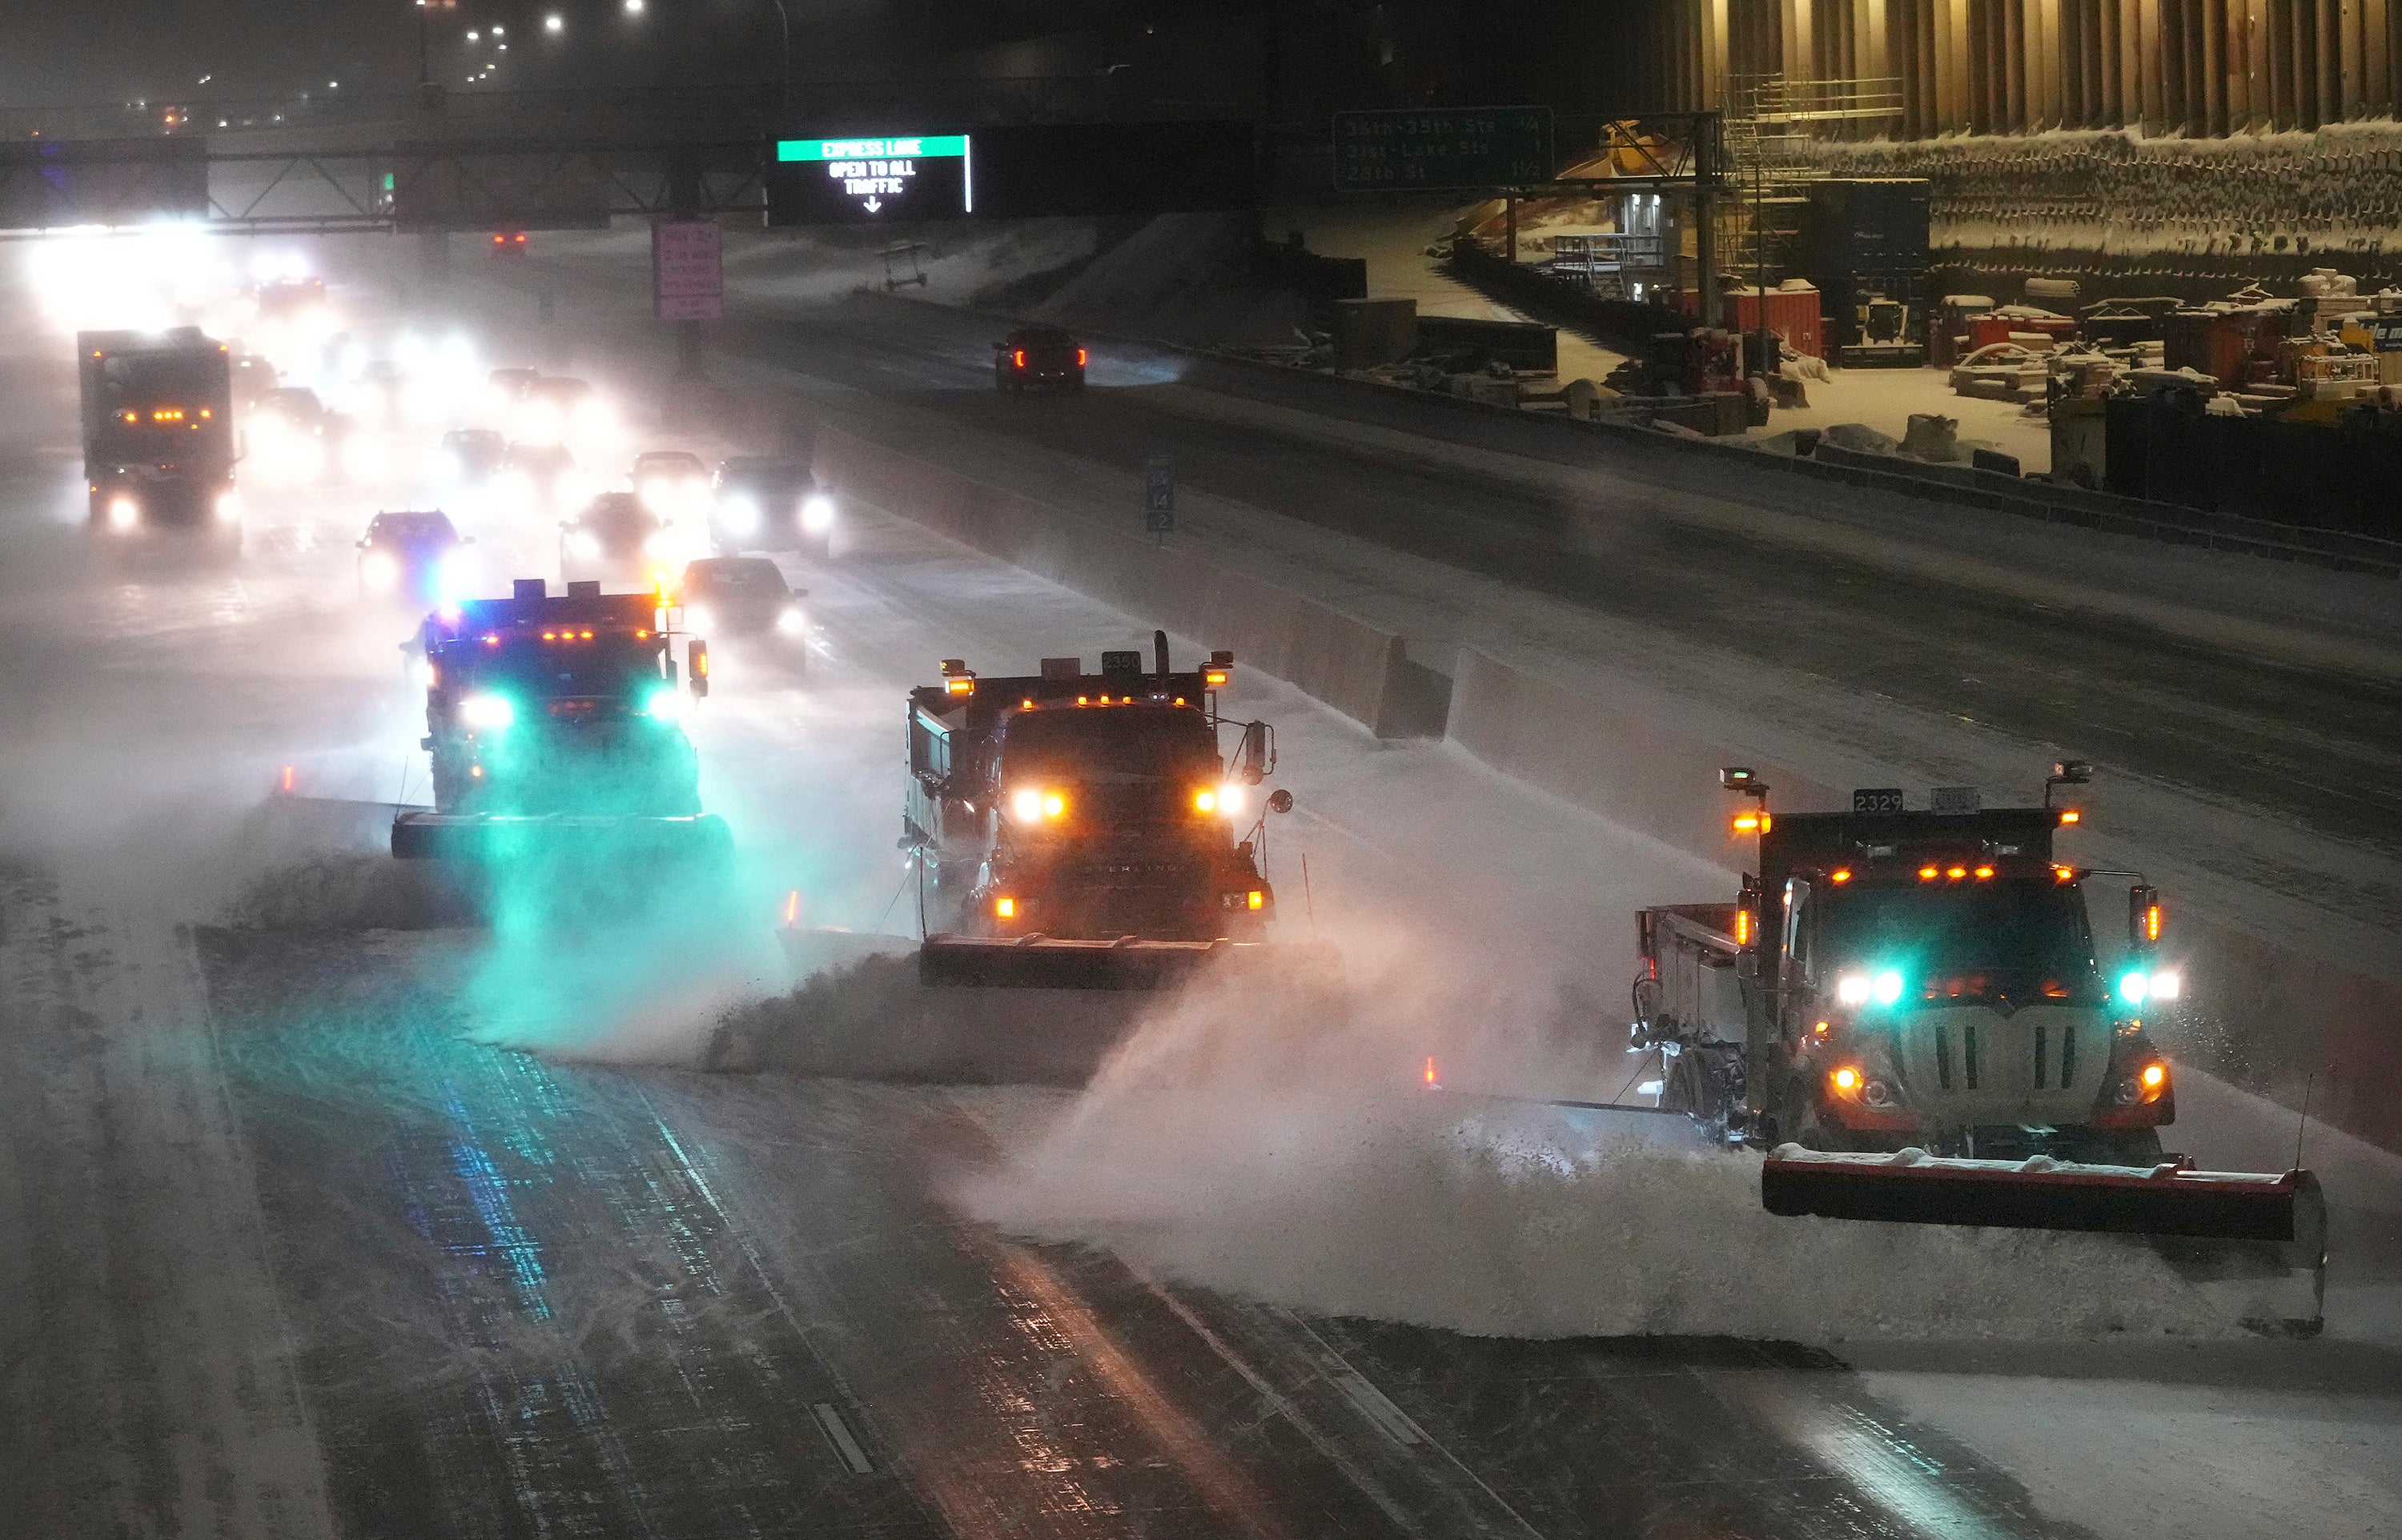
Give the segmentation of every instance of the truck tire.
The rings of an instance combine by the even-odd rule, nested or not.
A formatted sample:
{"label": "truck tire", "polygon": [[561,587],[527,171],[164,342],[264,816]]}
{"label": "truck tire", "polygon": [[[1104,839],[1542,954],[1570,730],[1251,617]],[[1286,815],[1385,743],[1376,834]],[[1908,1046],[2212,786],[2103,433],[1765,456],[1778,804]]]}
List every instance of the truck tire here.
{"label": "truck tire", "polygon": [[1724,1141],[1732,1110],[1716,1090],[1715,1077],[1706,1073],[1701,1052],[1689,1047],[1669,1063],[1660,1103],[1663,1109],[1685,1113],[1713,1141]]}

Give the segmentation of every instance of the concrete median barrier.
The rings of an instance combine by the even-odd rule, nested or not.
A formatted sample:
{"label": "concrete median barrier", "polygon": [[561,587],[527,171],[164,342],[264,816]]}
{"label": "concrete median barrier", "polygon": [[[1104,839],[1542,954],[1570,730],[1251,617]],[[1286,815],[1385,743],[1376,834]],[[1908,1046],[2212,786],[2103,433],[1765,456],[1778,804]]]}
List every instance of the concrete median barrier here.
{"label": "concrete median barrier", "polygon": [[1728,821],[1732,799],[1711,791],[1720,766],[1747,764],[1773,789],[1775,805],[1835,806],[1836,791],[1744,748],[1678,728],[1657,713],[1627,709],[1593,692],[1572,689],[1470,648],[1461,649],[1454,683],[1446,735],[1472,756],[1504,774],[1652,835],[1704,859],[1739,866],[1746,847],[1733,839]]}
{"label": "concrete median barrier", "polygon": [[1314,599],[1193,552],[1182,544],[1165,548],[1101,525],[1099,521],[975,479],[828,424],[817,433],[814,464],[821,483],[1158,626],[1233,651],[1246,665],[1288,681],[1381,736],[1415,730],[1427,714],[1415,701],[1403,639]]}

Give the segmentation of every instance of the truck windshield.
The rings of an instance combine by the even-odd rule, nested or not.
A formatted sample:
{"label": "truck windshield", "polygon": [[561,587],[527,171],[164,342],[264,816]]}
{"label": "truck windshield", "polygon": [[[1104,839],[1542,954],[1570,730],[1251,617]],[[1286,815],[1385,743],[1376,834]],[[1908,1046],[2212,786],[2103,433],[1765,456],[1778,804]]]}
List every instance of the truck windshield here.
{"label": "truck windshield", "polygon": [[1989,881],[1936,885],[1867,886],[1824,893],[1819,899],[1818,961],[1834,968],[1907,963],[1925,971],[2029,973],[2067,983],[2092,969],[2092,942],[2081,895],[2075,885],[2046,881]]}
{"label": "truck windshield", "polygon": [[597,636],[595,639],[570,644],[510,639],[494,650],[476,645],[461,649],[447,663],[465,688],[536,699],[579,697],[630,698],[663,679],[656,642],[619,636]]}
{"label": "truck windshield", "polygon": [[111,411],[163,406],[199,406],[211,404],[221,386],[223,364],[220,356],[212,351],[209,355],[148,354],[118,354],[106,359],[102,365],[102,404]]}
{"label": "truck windshield", "polygon": [[1082,780],[1182,780],[1214,778],[1220,770],[1215,735],[1203,714],[1190,708],[1138,707],[1050,708],[1018,714],[1010,720],[1002,735],[1001,760],[1008,776],[1045,776]]}

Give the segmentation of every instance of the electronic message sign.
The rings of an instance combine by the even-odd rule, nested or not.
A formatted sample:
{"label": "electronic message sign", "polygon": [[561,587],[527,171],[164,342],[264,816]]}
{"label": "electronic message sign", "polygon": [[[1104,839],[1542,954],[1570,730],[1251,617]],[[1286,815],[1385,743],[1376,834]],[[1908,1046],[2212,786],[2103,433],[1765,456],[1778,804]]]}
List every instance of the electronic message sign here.
{"label": "electronic message sign", "polygon": [[974,213],[973,170],[969,134],[779,139],[766,176],[771,224],[877,223],[959,216]]}
{"label": "electronic message sign", "polygon": [[1165,212],[1242,208],[1256,200],[1254,130],[1247,121],[1180,120],[1145,123],[1005,125],[978,128],[970,132],[784,136],[773,140],[767,160],[768,222],[772,225],[889,223],[968,217],[1015,218],[1073,215],[1144,215]]}

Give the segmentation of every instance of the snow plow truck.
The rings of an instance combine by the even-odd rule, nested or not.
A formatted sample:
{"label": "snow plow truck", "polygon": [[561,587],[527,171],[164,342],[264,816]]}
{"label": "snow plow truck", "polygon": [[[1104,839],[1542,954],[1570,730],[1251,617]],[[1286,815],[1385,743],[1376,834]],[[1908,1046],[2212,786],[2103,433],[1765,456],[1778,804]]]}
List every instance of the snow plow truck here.
{"label": "snow plow truck", "polygon": [[[2136,1234],[2190,1242],[2178,1258],[2205,1274],[2310,1279],[2310,1303],[2272,1307],[2282,1325],[2313,1322],[2325,1258],[2325,1204],[2312,1173],[2209,1173],[2163,1151],[2160,1132],[2176,1121],[2174,1069],[2146,1026],[2146,1017],[2183,993],[2179,971],[2160,959],[2163,905],[2142,875],[2056,861],[2053,836],[2082,819],[2058,794],[2090,780],[2089,765],[2055,764],[2041,806],[1984,808],[1973,789],[1938,789],[1928,807],[1910,809],[1897,788],[1856,790],[1850,812],[1772,814],[1766,787],[1747,767],[1723,769],[1720,784],[1742,796],[1733,829],[1757,840],[1757,859],[1733,902],[1642,909],[1631,1047],[1662,1055],[1661,1106],[1686,1113],[1714,1137],[1763,1149],[1762,1203],[1778,1215]],[[2099,963],[2090,909],[2115,910],[2114,880],[2123,881],[2129,935],[2114,968]]]}
{"label": "snow plow truck", "polygon": [[[1252,964],[1291,950],[1267,943],[1277,896],[1264,874],[1268,817],[1291,808],[1290,792],[1257,791],[1275,768],[1275,734],[1265,722],[1231,722],[1218,714],[1217,694],[1232,676],[1233,654],[1219,651],[1200,668],[1173,670],[1165,633],[1155,634],[1153,669],[1138,651],[1104,652],[1097,675],[1076,658],[1045,658],[1037,676],[979,679],[961,660],[945,660],[941,682],[911,691],[908,714],[909,777],[902,842],[917,858],[922,934],[920,978],[927,985],[1146,991],[1172,985],[1207,966]],[[1221,734],[1232,729],[1235,745],[1222,753]]]}
{"label": "snow plow truck", "polygon": [[598,582],[570,582],[565,597],[551,597],[542,579],[519,579],[509,598],[462,601],[429,614],[420,630],[427,678],[426,707],[435,806],[399,811],[392,826],[391,849],[397,858],[444,859],[537,871],[555,860],[588,859],[623,869],[623,863],[721,865],[731,859],[731,839],[723,820],[701,810],[696,754],[682,724],[692,704],[709,694],[707,642],[689,639],[681,680],[674,652],[678,612],[653,593],[603,594]]}

